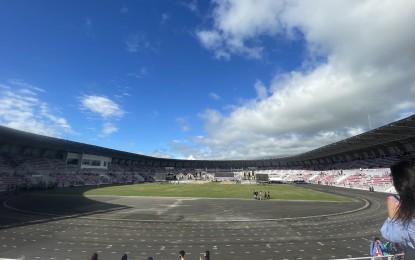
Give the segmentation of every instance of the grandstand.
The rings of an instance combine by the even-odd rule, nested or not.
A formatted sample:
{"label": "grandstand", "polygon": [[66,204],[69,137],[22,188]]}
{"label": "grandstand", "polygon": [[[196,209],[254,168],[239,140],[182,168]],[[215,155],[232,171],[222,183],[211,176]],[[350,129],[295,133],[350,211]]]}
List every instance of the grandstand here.
{"label": "grandstand", "polygon": [[204,160],[182,160],[158,158],[136,154],[55,138],[32,134],[0,126],[0,189],[15,184],[35,185],[47,183],[53,183],[59,186],[112,184],[117,183],[133,183],[147,181],[153,181],[165,175],[186,176],[190,174],[196,178],[201,176],[201,172],[212,175],[213,178],[239,180],[245,177],[236,177],[239,172],[255,172],[259,174],[268,173],[270,180],[278,180],[282,182],[290,182],[302,180],[306,182],[364,189],[370,186],[375,186],[383,190],[387,190],[390,183],[387,177],[387,168],[403,156],[415,153],[415,114],[406,118],[353,137],[298,155],[282,158],[255,160],[230,160],[226,161]]}

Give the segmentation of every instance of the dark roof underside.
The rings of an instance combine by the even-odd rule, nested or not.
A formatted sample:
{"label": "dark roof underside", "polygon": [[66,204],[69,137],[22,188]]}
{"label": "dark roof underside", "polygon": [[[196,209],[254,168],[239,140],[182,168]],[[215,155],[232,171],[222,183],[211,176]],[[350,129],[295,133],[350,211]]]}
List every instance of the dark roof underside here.
{"label": "dark roof underside", "polygon": [[338,160],[351,160],[358,157],[365,158],[399,155],[413,153],[415,149],[415,114],[406,118],[364,133],[299,155],[289,157],[281,158],[257,160],[184,160],[159,158],[142,155],[71,141],[29,133],[1,126],[0,127],[0,145],[15,145],[23,147],[33,147],[48,150],[64,152],[70,152],[82,154],[90,154],[111,157],[115,162],[124,163],[137,163],[143,165],[172,167],[195,168],[216,167],[221,168],[266,167],[308,165],[318,162],[321,163],[327,162],[328,163]]}

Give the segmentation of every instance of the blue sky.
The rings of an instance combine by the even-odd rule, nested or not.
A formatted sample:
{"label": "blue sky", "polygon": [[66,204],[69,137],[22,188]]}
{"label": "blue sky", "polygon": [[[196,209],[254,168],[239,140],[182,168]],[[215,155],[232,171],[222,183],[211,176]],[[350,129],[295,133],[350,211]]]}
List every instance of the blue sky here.
{"label": "blue sky", "polygon": [[410,25],[414,23],[415,1],[356,1],[258,1],[250,0],[180,1],[92,1],[79,1],[2,1],[0,12],[0,124],[35,133],[152,156],[183,159],[241,159],[272,158],[302,153],[383,125],[413,114],[415,110],[415,38]]}

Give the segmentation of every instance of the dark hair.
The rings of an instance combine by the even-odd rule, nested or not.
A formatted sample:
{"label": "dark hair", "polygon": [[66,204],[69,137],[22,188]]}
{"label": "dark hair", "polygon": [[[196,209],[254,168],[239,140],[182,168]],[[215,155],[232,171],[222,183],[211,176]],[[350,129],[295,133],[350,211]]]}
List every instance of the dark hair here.
{"label": "dark hair", "polygon": [[123,254],[121,260],[127,260],[128,258],[127,254]]}
{"label": "dark hair", "polygon": [[182,249],[179,253],[180,256],[183,257],[184,257],[185,253],[184,249],[183,251]]}
{"label": "dark hair", "polygon": [[415,217],[415,158],[405,158],[390,167],[393,184],[396,190],[400,197],[400,204],[398,208],[396,213],[395,218],[400,219],[407,223],[411,221],[413,217]]}
{"label": "dark hair", "polygon": [[98,254],[97,253],[93,253],[91,257],[91,260],[98,260]]}
{"label": "dark hair", "polygon": [[153,260],[153,258],[151,256],[146,259],[148,260]]}

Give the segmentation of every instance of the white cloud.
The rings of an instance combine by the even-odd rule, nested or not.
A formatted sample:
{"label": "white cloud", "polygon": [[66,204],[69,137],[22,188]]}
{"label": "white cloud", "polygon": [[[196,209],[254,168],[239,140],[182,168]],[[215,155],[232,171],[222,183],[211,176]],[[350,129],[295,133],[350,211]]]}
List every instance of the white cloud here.
{"label": "white cloud", "polygon": [[109,122],[104,122],[102,129],[101,136],[104,137],[111,135],[113,133],[118,131],[118,128],[116,126]]}
{"label": "white cloud", "polygon": [[182,2],[182,5],[187,8],[194,13],[198,14],[199,10],[198,8],[197,1],[195,0],[187,2]]}
{"label": "white cloud", "polygon": [[129,73],[128,72],[128,76],[134,77],[140,79],[147,75],[148,75],[148,69],[145,67],[143,67],[141,68],[135,72]]}
{"label": "white cloud", "polygon": [[197,153],[198,147],[191,147],[183,150],[185,155],[201,155],[194,158],[222,159],[267,158],[301,153],[360,133],[369,129],[368,118],[369,114],[372,127],[378,127],[415,112],[415,47],[415,35],[411,25],[415,23],[415,2],[410,0],[402,1],[373,0],[357,1],[262,1],[227,0],[215,2],[212,27],[198,32],[199,38],[203,45],[218,57],[218,53],[223,52],[222,56],[241,55],[246,56],[248,50],[265,48],[260,41],[261,37],[295,39],[302,36],[308,51],[308,56],[302,69],[278,75],[268,84],[257,81],[254,87],[257,92],[257,97],[247,101],[226,114],[220,111],[208,109],[200,115],[205,121],[206,136],[202,138],[193,138],[193,142],[207,148],[201,153]]}
{"label": "white cloud", "polygon": [[27,90],[31,90],[39,92],[45,92],[45,90],[41,88],[37,87],[27,83],[20,79],[10,79],[6,81],[11,85],[15,86],[20,87],[19,91]]}
{"label": "white cloud", "polygon": [[263,100],[267,98],[268,96],[268,92],[267,88],[262,82],[258,80],[255,85],[255,87],[257,94],[258,99]]}
{"label": "white cloud", "polygon": [[220,59],[229,60],[231,56],[230,54],[226,52],[222,46],[223,44],[220,36],[218,33],[209,31],[197,31],[196,34],[203,46],[208,49],[213,50],[216,59]]}
{"label": "white cloud", "polygon": [[0,124],[9,127],[21,130],[44,135],[57,137],[61,137],[66,134],[75,134],[71,127],[65,118],[55,115],[49,104],[40,99],[39,94],[46,92],[41,88],[35,87],[21,80],[12,79],[7,81],[7,84],[0,84]]}
{"label": "white cloud", "polygon": [[63,129],[70,130],[71,128],[66,119],[61,117],[56,117],[58,116],[53,115],[47,103],[41,103],[40,106],[40,115],[45,118],[49,120],[57,126],[58,128]]}
{"label": "white cloud", "polygon": [[178,123],[182,131],[187,132],[191,130],[191,128],[187,118],[185,117],[178,117],[180,118],[176,118],[177,125]]}
{"label": "white cloud", "polygon": [[136,32],[138,33],[133,33],[128,36],[126,43],[126,50],[129,52],[133,52],[133,53],[141,51],[147,48],[151,48],[150,44],[147,40],[145,36],[142,32]]}
{"label": "white cloud", "polygon": [[214,21],[211,29],[198,30],[196,34],[204,47],[213,51],[216,58],[220,58],[229,59],[231,55],[246,55],[251,58],[258,59],[262,57],[263,47],[259,43],[259,36],[265,35],[274,36],[281,30],[279,15],[284,6],[284,1],[266,0],[259,1],[253,0],[214,0],[215,7],[213,13]]}
{"label": "white cloud", "polygon": [[194,143],[187,141],[177,140],[173,140],[169,145],[171,150],[170,154],[172,154],[172,152],[171,151],[180,151],[180,153],[175,154],[174,158],[178,159],[195,160],[195,158],[203,158],[206,153],[208,153],[204,150],[207,148],[204,148],[199,145],[195,146],[195,143]]}
{"label": "white cloud", "polygon": [[94,95],[87,95],[80,97],[81,104],[80,109],[87,112],[98,116],[103,122],[100,137],[106,137],[118,131],[118,127],[114,123],[114,121],[119,119],[124,116],[125,112],[119,105],[107,97]]}
{"label": "white cloud", "polygon": [[223,46],[221,45],[223,44],[222,41],[223,41],[221,35],[216,31],[199,31],[198,30],[197,35],[204,46],[209,49],[218,49]]}
{"label": "white cloud", "polygon": [[210,94],[209,92],[209,97],[215,100],[220,100],[221,99],[219,95],[215,93],[211,92]]}
{"label": "white cloud", "polygon": [[90,95],[86,95],[80,98],[81,104],[81,109],[84,110],[89,111],[93,113],[98,115],[104,119],[117,118],[119,118],[123,116],[125,112],[123,110],[118,104],[108,98],[103,96]]}

